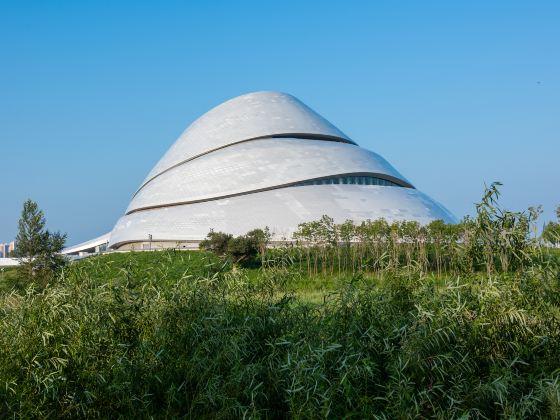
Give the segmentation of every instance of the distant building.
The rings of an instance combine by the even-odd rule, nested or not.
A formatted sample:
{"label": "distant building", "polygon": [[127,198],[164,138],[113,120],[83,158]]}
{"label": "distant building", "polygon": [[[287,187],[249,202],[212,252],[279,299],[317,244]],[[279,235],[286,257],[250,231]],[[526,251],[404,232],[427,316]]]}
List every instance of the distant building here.
{"label": "distant building", "polygon": [[16,241],[12,241],[8,243],[1,243],[0,246],[0,258],[6,258],[10,257],[11,252],[15,250],[16,245]]}

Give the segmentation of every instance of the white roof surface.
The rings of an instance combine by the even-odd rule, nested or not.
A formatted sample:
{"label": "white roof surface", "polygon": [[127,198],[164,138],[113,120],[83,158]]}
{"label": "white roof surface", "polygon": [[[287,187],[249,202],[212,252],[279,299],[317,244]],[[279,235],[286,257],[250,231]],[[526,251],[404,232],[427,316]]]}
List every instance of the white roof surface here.
{"label": "white roof surface", "polygon": [[95,238],[87,241],[64,249],[61,253],[63,255],[76,253],[97,247],[98,246],[109,243],[110,237],[110,232]]}
{"label": "white roof surface", "polygon": [[[146,241],[150,234],[153,241],[202,240],[211,228],[238,235],[255,228],[270,227],[275,239],[289,239],[300,223],[318,219],[325,214],[334,218],[338,224],[350,218],[356,222],[384,218],[390,222],[396,220],[415,220],[425,225],[436,218],[453,223],[455,218],[442,206],[416,189],[381,156],[360,147],[325,119],[292,96],[274,92],[257,92],[238,97],[223,103],[202,116],[187,129],[151,171],[133,198],[124,216],[118,221],[110,235],[105,235],[90,242],[101,244],[108,239],[110,247],[117,247],[126,243]],[[334,185],[293,185],[318,178],[335,177],[346,175],[368,176],[391,180],[400,186],[342,184]]]}
{"label": "white roof surface", "polygon": [[138,192],[131,202],[126,213],[142,208],[170,204],[208,199],[273,187],[316,178],[348,173],[371,173],[406,182],[405,178],[380,156],[355,145],[325,141],[294,139],[266,139],[234,145],[203,156],[166,172],[154,179]]}
{"label": "white roof surface", "polygon": [[216,149],[239,142],[265,136],[301,134],[325,136],[352,143],[350,139],[333,125],[293,96],[284,93],[263,91],[246,94],[227,101],[209,111],[199,118],[186,129],[167,152],[149,173],[142,185],[154,177],[173,166],[192,158]]}

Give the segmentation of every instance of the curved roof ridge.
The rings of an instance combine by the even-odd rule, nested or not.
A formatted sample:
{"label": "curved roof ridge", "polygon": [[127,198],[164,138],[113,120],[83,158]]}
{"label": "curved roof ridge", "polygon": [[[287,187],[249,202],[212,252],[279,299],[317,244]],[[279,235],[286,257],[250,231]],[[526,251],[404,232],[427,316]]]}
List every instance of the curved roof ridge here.
{"label": "curved roof ridge", "polygon": [[271,138],[252,142],[247,142],[224,148],[169,170],[156,177],[136,194],[129,204],[127,213],[132,209],[156,203],[214,196],[218,196],[314,178],[354,172],[381,173],[398,179],[404,184],[411,184],[392,165],[376,153],[347,143],[319,141],[309,141],[295,138],[277,139]]}
{"label": "curved roof ridge", "polygon": [[199,198],[190,200],[174,201],[165,203],[153,204],[135,208],[126,211],[124,215],[129,215],[135,213],[153,209],[163,208],[200,203],[219,200],[251,194],[297,186],[305,182],[339,177],[352,176],[368,176],[392,182],[398,187],[415,189],[413,185],[394,176],[378,172],[345,172],[343,173],[336,173],[331,175],[316,177],[302,179],[280,184],[243,191],[235,192],[203,198]]}
{"label": "curved roof ridge", "polygon": [[269,136],[262,136],[239,141],[215,148],[201,153],[179,162],[171,166],[150,178],[146,178],[140,186],[135,192],[132,197],[134,198],[144,187],[155,179],[169,171],[188,163],[196,159],[210,154],[217,151],[244,143],[260,140],[274,139],[279,138],[296,139],[322,141],[327,141],[351,144],[356,145],[355,143],[342,138],[328,135],[303,134],[297,133],[288,133],[284,134],[281,134]]}

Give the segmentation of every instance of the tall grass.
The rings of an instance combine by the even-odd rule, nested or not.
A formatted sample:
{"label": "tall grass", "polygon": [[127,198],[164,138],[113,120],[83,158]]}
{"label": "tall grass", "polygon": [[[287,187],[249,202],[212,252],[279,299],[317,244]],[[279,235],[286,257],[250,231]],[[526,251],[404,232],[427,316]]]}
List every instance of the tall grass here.
{"label": "tall grass", "polygon": [[252,279],[245,270],[231,269],[207,254],[171,252],[123,255],[118,268],[109,262],[111,257],[95,258],[70,266],[55,283],[38,292],[30,289],[2,294],[0,301],[0,394],[1,417],[122,417],[256,418],[377,417],[381,418],[456,417],[493,418],[499,416],[559,418],[560,414],[560,270],[554,262],[527,267],[513,273],[488,276],[478,275],[445,278],[402,270],[393,272],[381,281],[364,282],[359,274],[326,296],[320,305],[302,302],[293,286],[303,280],[291,267],[262,270]]}

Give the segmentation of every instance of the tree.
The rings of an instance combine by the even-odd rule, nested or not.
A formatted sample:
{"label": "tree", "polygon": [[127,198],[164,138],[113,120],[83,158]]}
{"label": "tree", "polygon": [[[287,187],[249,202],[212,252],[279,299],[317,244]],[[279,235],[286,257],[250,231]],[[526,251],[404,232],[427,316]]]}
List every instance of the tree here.
{"label": "tree", "polygon": [[208,234],[206,239],[199,244],[200,248],[211,252],[217,255],[230,258],[233,263],[238,264],[238,263],[247,264],[253,263],[256,256],[260,251],[262,256],[271,237],[268,227],[265,230],[255,229],[244,235],[233,237],[233,235],[221,232],[214,232],[212,229]]}
{"label": "tree", "polygon": [[[347,269],[348,262],[352,244],[352,240],[353,240],[356,234],[356,228],[352,220],[347,220],[336,228],[335,227],[335,232],[337,232],[340,239],[343,243],[345,252],[344,259],[344,269]],[[340,253],[340,247],[338,243],[336,243],[337,251],[338,254]],[[340,271],[340,255],[338,255],[339,267],[339,273]],[[352,263],[352,269],[354,269],[354,263]]]}
{"label": "tree", "polygon": [[261,265],[264,266],[265,262],[265,257],[266,249],[272,237],[272,236],[268,227],[265,227],[265,229],[255,229],[251,231],[246,234],[247,237],[254,241],[258,247],[258,251],[261,257]]}
{"label": "tree", "polygon": [[231,239],[228,244],[227,250],[227,254],[235,264],[242,263],[247,263],[253,260],[256,256],[259,250],[258,243],[255,237],[246,235],[238,236]]}
{"label": "tree", "polygon": [[556,210],[556,214],[558,222],[551,221],[544,226],[542,233],[542,239],[547,243],[555,247],[560,246],[560,204]]}
{"label": "tree", "polygon": [[548,243],[555,247],[560,246],[560,223],[550,222],[546,224],[543,230],[542,235],[543,240]]}
{"label": "tree", "polygon": [[438,219],[431,222],[427,225],[427,231],[429,240],[434,253],[436,268],[438,275],[441,275],[442,271],[443,262],[444,246],[446,231],[446,225],[444,221],[440,219]]}
{"label": "tree", "polygon": [[222,232],[215,232],[212,229],[207,235],[206,239],[200,242],[199,247],[205,250],[221,256],[226,254],[228,248],[228,244],[233,237],[231,234],[227,234]]}
{"label": "tree", "polygon": [[14,255],[19,259],[20,263],[18,270],[22,276],[27,279],[43,279],[47,278],[59,268],[65,264],[66,260],[60,253],[64,247],[66,239],[66,234],[62,234],[58,232],[52,233],[45,229],[46,223],[43,211],[39,209],[37,203],[29,199],[24,202],[22,213],[18,225],[18,233],[16,239],[17,246]]}

